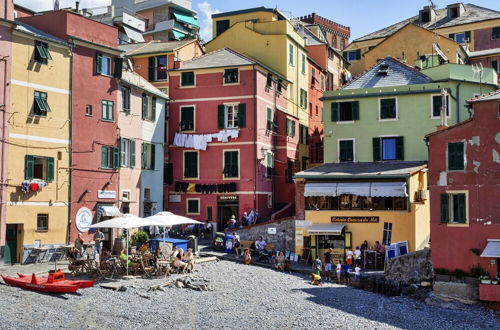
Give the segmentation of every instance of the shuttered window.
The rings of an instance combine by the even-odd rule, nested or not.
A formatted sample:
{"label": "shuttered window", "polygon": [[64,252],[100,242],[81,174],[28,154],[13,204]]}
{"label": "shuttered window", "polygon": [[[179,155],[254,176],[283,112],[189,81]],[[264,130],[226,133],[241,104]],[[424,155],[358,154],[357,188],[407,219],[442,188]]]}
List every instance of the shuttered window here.
{"label": "shuttered window", "polygon": [[144,142],[143,142],[141,146],[141,167],[142,169],[153,170],[155,169],[155,162],[156,148],[155,144]]}
{"label": "shuttered window", "polygon": [[197,178],[198,176],[198,152],[184,152],[184,178]]}
{"label": "shuttered window", "polygon": [[52,60],[51,54],[50,53],[48,44],[40,41],[35,41],[34,56],[35,61],[39,63],[46,64],[48,63],[48,60]]}
{"label": "shuttered window", "polygon": [[235,178],[239,177],[239,151],[224,151],[224,165],[223,174],[225,178]]}
{"label": "shuttered window", "polygon": [[273,121],[273,113],[272,108],[267,107],[267,122],[266,127],[267,131],[273,131],[274,126]]}
{"label": "shuttered window", "polygon": [[441,196],[441,203],[440,207],[441,211],[441,215],[440,219],[442,223],[467,223],[467,197],[465,193],[442,193]]}
{"label": "shuttered window", "polygon": [[36,179],[45,180],[49,182],[54,181],[55,169],[55,163],[53,157],[48,157],[29,155],[25,155],[25,180],[29,180]]}
{"label": "shuttered window", "polygon": [[374,161],[404,160],[404,137],[391,137],[383,138],[377,137],[373,139],[373,157]]}
{"label": "shuttered window", "polygon": [[274,154],[270,152],[267,152],[266,157],[266,177],[271,179],[274,173]]}
{"label": "shuttered window", "polygon": [[294,46],[291,44],[289,44],[289,63],[290,65],[294,65]]}
{"label": "shuttered window", "polygon": [[34,105],[33,107],[35,115],[43,116],[47,116],[47,112],[51,112],[51,109],[48,103],[47,97],[47,93],[38,91],[34,91]]}
{"label": "shuttered window", "polygon": [[96,53],[96,72],[97,74],[106,75],[111,75],[111,58],[100,53]]}
{"label": "shuttered window", "polygon": [[335,102],[331,104],[331,121],[338,122],[352,121],[359,120],[359,101],[354,101],[350,102]]}
{"label": "shuttered window", "polygon": [[181,86],[194,86],[195,84],[195,76],[194,72],[182,72],[181,75]]}
{"label": "shuttered window", "polygon": [[465,156],[464,151],[465,147],[463,142],[457,142],[453,143],[448,143],[448,170],[457,171],[461,171],[465,170]]}
{"label": "shuttered window", "polygon": [[102,112],[101,119],[107,121],[113,121],[114,117],[114,102],[112,101],[106,100],[102,100],[101,104],[102,110]]}
{"label": "shuttered window", "polygon": [[307,91],[303,89],[300,89],[300,106],[303,108],[307,108],[308,100]]}
{"label": "shuttered window", "polygon": [[354,141],[352,140],[340,140],[339,143],[339,162],[353,162],[354,160]]}
{"label": "shuttered window", "polygon": [[388,119],[396,119],[397,117],[397,111],[396,98],[389,98],[385,99],[380,99],[380,112],[379,117],[381,120]]}
{"label": "shuttered window", "polygon": [[192,131],[195,129],[194,126],[194,107],[181,107],[180,110],[180,120],[181,118],[180,125],[180,130],[183,131]]}
{"label": "shuttered window", "polygon": [[288,137],[295,137],[296,131],[296,121],[291,119],[286,118],[286,133]]}

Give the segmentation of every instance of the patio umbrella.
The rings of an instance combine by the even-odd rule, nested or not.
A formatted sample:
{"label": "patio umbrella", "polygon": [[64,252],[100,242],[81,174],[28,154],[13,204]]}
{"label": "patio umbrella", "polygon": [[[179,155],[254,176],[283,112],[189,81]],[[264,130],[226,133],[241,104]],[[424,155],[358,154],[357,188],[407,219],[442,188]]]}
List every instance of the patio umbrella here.
{"label": "patio umbrella", "polygon": [[89,228],[112,228],[125,229],[127,234],[126,244],[127,260],[126,264],[127,274],[128,276],[128,262],[129,256],[128,251],[128,247],[129,229],[133,228],[137,228],[151,225],[153,222],[149,220],[130,214],[123,214],[125,215],[108,220],[97,223],[93,225],[89,226]]}
{"label": "patio umbrella", "polygon": [[[176,215],[171,212],[167,211],[163,211],[151,216],[144,219],[151,221],[154,225],[162,227],[171,227],[175,225],[188,224],[202,224],[202,222],[195,220],[182,216]],[[164,231],[164,240],[165,238],[165,229]]]}

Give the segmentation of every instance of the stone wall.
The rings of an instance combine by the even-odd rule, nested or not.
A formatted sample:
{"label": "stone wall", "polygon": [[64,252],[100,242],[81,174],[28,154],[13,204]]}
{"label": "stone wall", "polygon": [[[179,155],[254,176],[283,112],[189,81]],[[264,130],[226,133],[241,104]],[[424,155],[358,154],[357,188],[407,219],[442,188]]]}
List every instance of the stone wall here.
{"label": "stone wall", "polygon": [[384,275],[385,279],[394,283],[401,285],[419,284],[423,281],[433,281],[434,275],[431,258],[431,249],[424,249],[394,258],[388,261]]}
{"label": "stone wall", "polygon": [[[267,243],[271,243],[275,245],[276,250],[283,251],[295,251],[295,220],[291,219],[290,220],[276,221],[259,224],[244,228],[240,228],[236,230],[241,240],[256,241],[261,235]],[[271,228],[276,228],[276,234],[269,234],[268,229]]]}

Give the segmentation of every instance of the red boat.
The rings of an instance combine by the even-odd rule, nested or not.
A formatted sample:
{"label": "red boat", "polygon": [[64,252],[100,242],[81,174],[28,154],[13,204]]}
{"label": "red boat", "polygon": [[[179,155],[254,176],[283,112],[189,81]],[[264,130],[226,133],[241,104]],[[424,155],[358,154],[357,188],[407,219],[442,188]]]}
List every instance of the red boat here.
{"label": "red boat", "polygon": [[88,288],[93,286],[95,282],[94,280],[69,280],[65,279],[64,275],[65,274],[58,269],[56,272],[50,273],[48,277],[38,277],[34,274],[31,276],[24,275],[18,273],[18,278],[9,277],[5,276],[1,276],[5,283],[9,285],[31,290],[54,293],[73,293],[82,288]]}

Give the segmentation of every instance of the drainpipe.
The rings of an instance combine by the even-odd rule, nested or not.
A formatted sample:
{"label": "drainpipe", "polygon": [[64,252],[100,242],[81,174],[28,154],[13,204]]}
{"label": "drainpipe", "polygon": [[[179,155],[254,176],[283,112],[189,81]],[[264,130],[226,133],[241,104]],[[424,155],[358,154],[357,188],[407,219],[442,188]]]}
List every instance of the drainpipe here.
{"label": "drainpipe", "polygon": [[70,48],[70,77],[69,81],[70,85],[69,110],[69,141],[70,139],[69,150],[68,183],[69,184],[68,195],[68,205],[69,203],[68,212],[68,225],[67,240],[67,244],[70,244],[71,240],[71,226],[72,222],[71,218],[72,208],[72,158],[73,154],[72,149],[73,138],[72,133],[72,124],[73,122],[72,117],[73,95],[73,88],[72,90],[73,82],[73,50],[75,47],[73,44]]}
{"label": "drainpipe", "polygon": [[[4,64],[4,77],[3,96],[2,119],[2,129],[1,154],[0,177],[0,224],[4,219],[5,215],[6,207],[4,199],[6,187],[5,164],[6,141],[7,119],[7,87],[8,61],[6,56],[0,59]],[[3,230],[5,228],[0,227],[0,234],[4,235]],[[0,245],[2,244],[0,236]]]}
{"label": "drainpipe", "polygon": [[254,154],[253,184],[253,209],[256,213],[257,205],[256,195],[257,189],[257,170],[258,164],[257,149],[257,124],[258,126],[257,119],[257,72],[255,64],[253,67],[254,75],[254,95],[253,118],[254,129],[253,136]]}
{"label": "drainpipe", "polygon": [[457,123],[461,122],[460,121],[460,89],[461,83],[458,83],[456,88],[457,100],[456,113],[457,111]]}

